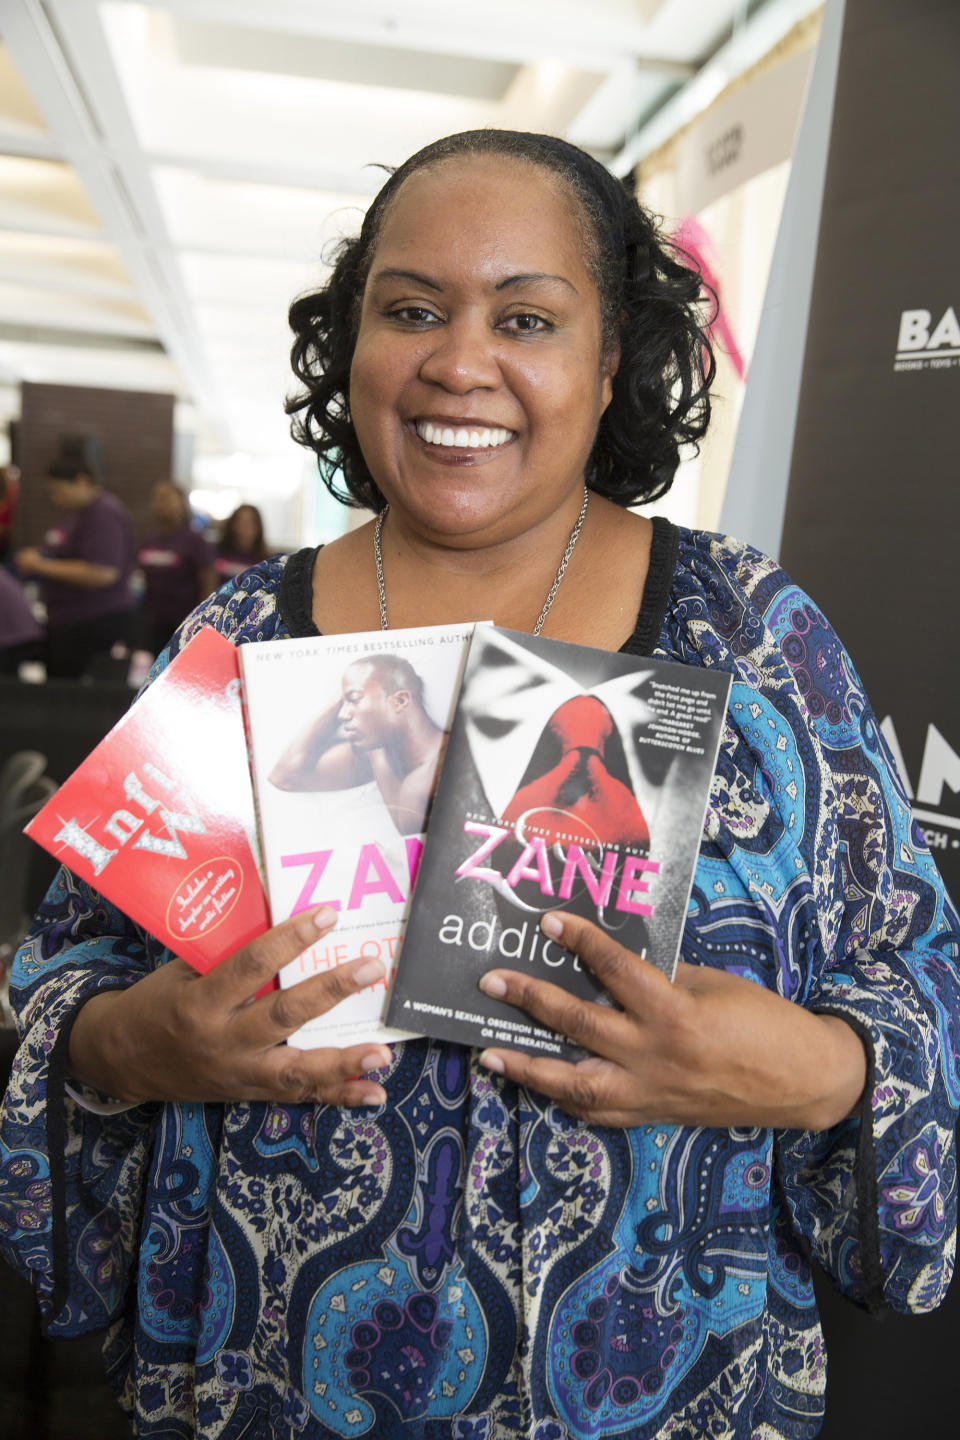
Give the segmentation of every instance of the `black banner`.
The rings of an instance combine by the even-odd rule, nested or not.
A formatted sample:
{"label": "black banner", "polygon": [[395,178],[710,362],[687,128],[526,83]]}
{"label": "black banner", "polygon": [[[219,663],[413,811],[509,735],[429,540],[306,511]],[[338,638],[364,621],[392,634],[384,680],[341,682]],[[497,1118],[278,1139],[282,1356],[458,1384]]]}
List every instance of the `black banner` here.
{"label": "black banner", "polygon": [[[952,0],[847,0],[781,554],[784,565],[820,604],[848,647],[908,782],[918,818],[953,897],[960,898],[960,512],[957,465],[960,403],[960,188],[956,155],[960,124],[960,4]],[[822,1440],[861,1435],[880,1440],[954,1433],[956,1357],[960,1350],[960,1282],[955,1281],[945,1304],[934,1316],[876,1323],[842,1301],[821,1276],[818,1291],[828,1350],[827,1418]]]}
{"label": "black banner", "polygon": [[849,648],[911,787],[914,808],[952,896],[960,896],[960,530],[958,414],[960,410],[960,195],[957,153],[960,119],[960,4],[948,0],[847,0],[822,214],[781,554],[786,569],[811,592]]}

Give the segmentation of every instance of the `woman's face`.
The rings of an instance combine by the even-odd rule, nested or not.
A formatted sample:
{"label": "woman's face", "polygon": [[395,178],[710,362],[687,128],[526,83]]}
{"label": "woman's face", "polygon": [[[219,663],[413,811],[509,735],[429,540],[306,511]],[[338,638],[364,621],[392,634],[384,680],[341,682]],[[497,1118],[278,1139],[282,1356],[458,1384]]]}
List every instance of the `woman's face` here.
{"label": "woman's face", "polygon": [[232,524],[232,536],[234,544],[243,552],[252,551],[259,538],[259,526],[255,512],[247,507],[239,507],[234,516]]}
{"label": "woman's face", "polygon": [[407,179],[388,211],[365,290],[350,383],[350,410],[369,469],[386,499],[425,535],[470,547],[505,539],[539,523],[582,490],[584,469],[601,415],[609,402],[616,357],[603,354],[599,297],[582,256],[583,228],[564,187],[540,167],[496,156],[455,158]]}
{"label": "woman's face", "polygon": [[159,481],[154,487],[151,496],[153,514],[157,521],[166,527],[173,528],[186,522],[185,504],[182,495],[175,486]]}

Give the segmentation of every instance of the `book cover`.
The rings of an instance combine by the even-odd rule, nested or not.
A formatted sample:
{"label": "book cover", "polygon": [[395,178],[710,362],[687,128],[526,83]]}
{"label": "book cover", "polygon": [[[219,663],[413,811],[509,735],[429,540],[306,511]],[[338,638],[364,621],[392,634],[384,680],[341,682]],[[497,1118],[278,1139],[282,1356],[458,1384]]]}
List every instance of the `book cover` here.
{"label": "book cover", "polygon": [[25,827],[28,835],[202,974],[269,927],[268,908],[254,847],[257,843],[253,792],[246,749],[237,648],[209,626],[198,632]]}
{"label": "book cover", "polygon": [[583,1052],[515,1007],[488,998],[476,986],[481,975],[494,967],[522,968],[592,1001],[612,1003],[584,964],[539,930],[540,917],[551,908],[583,915],[671,977],[675,970],[731,677],[671,662],[604,651],[490,627],[478,627],[470,649],[387,1016],[390,1025],[418,1025],[426,1034],[475,1046],[504,1045],[563,1058],[578,1058]]}
{"label": "book cover", "polygon": [[280,640],[240,648],[249,737],[270,908],[275,923],[310,906],[326,902],[339,912],[337,927],[280,972],[282,987],[359,956],[383,960],[388,979],[343,1001],[290,1036],[288,1042],[301,1048],[404,1039],[423,1032],[417,1025],[385,1028],[383,1014],[389,981],[403,935],[410,894],[422,854],[424,830],[473,624]]}

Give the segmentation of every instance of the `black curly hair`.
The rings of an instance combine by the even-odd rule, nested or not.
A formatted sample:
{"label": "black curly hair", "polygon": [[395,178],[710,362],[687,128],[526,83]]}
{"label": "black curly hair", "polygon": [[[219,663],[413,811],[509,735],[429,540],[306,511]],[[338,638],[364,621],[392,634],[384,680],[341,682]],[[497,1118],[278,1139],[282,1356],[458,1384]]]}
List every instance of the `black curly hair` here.
{"label": "black curly hair", "polygon": [[294,439],[315,451],[322,480],[333,495],[344,503],[379,511],[386,503],[365,462],[350,415],[349,384],[365,285],[389,206],[406,179],[415,172],[461,156],[502,156],[539,166],[558,178],[572,196],[583,224],[584,258],[599,293],[604,345],[621,347],[611,402],[601,419],[584,475],[589,488],[625,506],[663,496],[672,483],[683,445],[695,448],[707,429],[710,411],[709,389],[716,367],[706,331],[710,317],[704,306],[713,299],[695,263],[661,234],[653,217],[640,206],[632,192],[586,152],[554,136],[489,129],[457,133],[427,145],[392,172],[366,213],[359,235],[338,244],[331,273],[324,287],[295,299],[288,318],[295,337],[290,361],[302,389],[285,402]]}

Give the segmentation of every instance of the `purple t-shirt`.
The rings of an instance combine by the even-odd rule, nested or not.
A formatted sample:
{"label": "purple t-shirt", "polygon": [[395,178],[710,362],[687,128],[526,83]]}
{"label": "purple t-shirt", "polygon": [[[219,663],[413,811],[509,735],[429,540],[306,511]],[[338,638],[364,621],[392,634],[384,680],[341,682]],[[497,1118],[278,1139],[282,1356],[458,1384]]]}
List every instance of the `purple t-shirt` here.
{"label": "purple t-shirt", "polygon": [[83,560],[93,564],[114,567],[120,572],[117,580],[110,585],[95,589],[47,579],[43,584],[50,628],[57,628],[131,609],[136,602],[129,581],[133,566],[134,552],[132,528],[128,512],[120,500],[109,492],[101,492],[86,509],[60,512],[45,538],[42,552],[48,557],[58,559]]}
{"label": "purple t-shirt", "polygon": [[258,558],[248,553],[244,554],[231,552],[216,551],[214,563],[219,582],[234,578],[258,562]]}
{"label": "purple t-shirt", "polygon": [[34,617],[27,596],[18,582],[6,569],[0,567],[0,649],[40,638],[44,632]]}
{"label": "purple t-shirt", "polygon": [[171,633],[202,598],[198,593],[199,575],[205,570],[212,570],[214,561],[214,547],[204,536],[185,526],[175,531],[156,534],[144,541],[137,553],[137,560],[145,580],[146,608],[156,622],[167,625]]}

